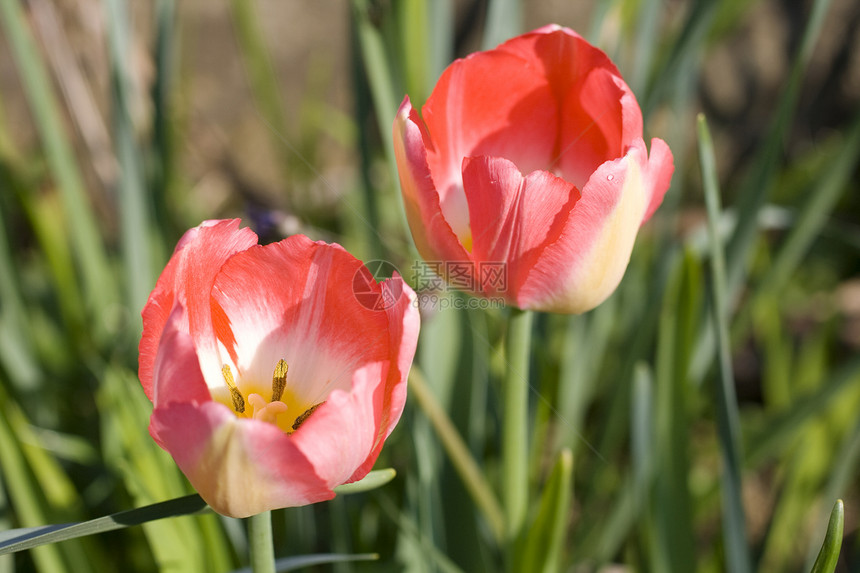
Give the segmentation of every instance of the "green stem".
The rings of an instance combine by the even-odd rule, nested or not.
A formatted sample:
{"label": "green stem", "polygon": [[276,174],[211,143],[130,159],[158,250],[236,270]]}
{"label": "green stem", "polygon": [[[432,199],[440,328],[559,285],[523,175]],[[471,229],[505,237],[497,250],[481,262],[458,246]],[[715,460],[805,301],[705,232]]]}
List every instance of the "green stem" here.
{"label": "green stem", "polygon": [[275,568],[274,549],[272,535],[271,510],[248,517],[250,553],[251,568],[254,573],[275,573]]}
{"label": "green stem", "polygon": [[504,410],[502,444],[503,486],[503,501],[507,522],[509,539],[516,539],[522,529],[526,514],[528,498],[528,401],[529,379],[529,352],[532,321],[533,313],[511,307],[508,323],[506,346],[506,356],[507,362],[503,393],[504,399]]}

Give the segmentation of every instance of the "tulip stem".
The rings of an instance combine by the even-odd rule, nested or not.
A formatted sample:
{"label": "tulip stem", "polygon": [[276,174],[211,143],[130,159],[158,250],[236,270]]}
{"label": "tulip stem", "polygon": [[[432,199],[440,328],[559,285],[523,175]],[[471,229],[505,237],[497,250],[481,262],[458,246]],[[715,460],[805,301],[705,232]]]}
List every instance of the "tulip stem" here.
{"label": "tulip stem", "polygon": [[502,446],[503,486],[503,501],[508,529],[508,540],[515,540],[522,529],[526,515],[528,500],[528,416],[529,378],[529,353],[533,312],[512,308],[509,316],[506,343],[506,358],[507,362],[503,393],[504,399]]}
{"label": "tulip stem", "polygon": [[250,557],[251,569],[253,573],[275,573],[275,562],[272,529],[271,511],[265,511],[248,518]]}

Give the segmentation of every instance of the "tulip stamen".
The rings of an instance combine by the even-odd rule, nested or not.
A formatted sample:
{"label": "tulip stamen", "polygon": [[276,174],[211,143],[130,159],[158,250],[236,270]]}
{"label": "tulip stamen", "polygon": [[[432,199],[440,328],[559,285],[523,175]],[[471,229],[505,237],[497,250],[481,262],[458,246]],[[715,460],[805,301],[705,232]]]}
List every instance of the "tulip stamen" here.
{"label": "tulip stamen", "polygon": [[275,368],[272,381],[272,397],[271,402],[280,401],[286,387],[288,366],[284,359],[280,359]]}
{"label": "tulip stamen", "polygon": [[245,401],[235,382],[229,365],[226,364],[222,366],[222,374],[230,391],[234,409],[238,413],[244,413],[245,409]]}
{"label": "tulip stamen", "polygon": [[299,416],[296,419],[292,426],[292,430],[294,431],[298,430],[301,425],[321,406],[326,403],[324,401],[309,408],[303,413]]}

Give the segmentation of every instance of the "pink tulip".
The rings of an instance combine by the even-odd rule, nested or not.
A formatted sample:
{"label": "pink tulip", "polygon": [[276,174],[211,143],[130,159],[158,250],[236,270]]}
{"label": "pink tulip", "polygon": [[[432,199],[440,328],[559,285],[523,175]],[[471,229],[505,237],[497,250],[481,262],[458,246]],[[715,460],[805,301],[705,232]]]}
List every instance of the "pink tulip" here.
{"label": "pink tulip", "polygon": [[[424,258],[451,274],[469,272],[474,294],[504,298],[507,303],[524,309],[569,313],[585,312],[605,300],[617,286],[627,266],[638,230],[662,202],[674,169],[672,154],[663,140],[652,139],[650,157],[643,139],[643,120],[635,97],[607,56],[570,29],[550,25],[513,39],[492,50],[473,54],[448,66],[419,115],[406,96],[394,121],[394,144],[406,212],[416,246]],[[484,271],[501,266],[507,271],[504,277]]]}
{"label": "pink tulip", "polygon": [[[236,220],[209,221],[184,234],[143,310],[143,334],[140,344],[140,381],[154,406],[149,429],[156,442],[169,453],[203,498],[218,513],[241,518],[275,508],[303,505],[333,498],[335,486],[360,479],[370,471],[383,444],[400,417],[406,397],[406,379],[416,347],[419,320],[412,291],[397,277],[378,284],[358,260],[339,247],[296,236],[265,246],[257,245],[256,235]],[[354,296],[354,280],[389,303],[373,310]]]}

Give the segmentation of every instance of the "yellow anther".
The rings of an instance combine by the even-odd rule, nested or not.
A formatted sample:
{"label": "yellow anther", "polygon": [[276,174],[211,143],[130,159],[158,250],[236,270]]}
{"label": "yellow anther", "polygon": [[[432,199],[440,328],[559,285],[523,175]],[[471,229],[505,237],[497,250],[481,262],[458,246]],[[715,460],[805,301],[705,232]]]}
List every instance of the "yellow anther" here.
{"label": "yellow anther", "polygon": [[226,364],[222,366],[222,374],[230,391],[234,409],[238,413],[244,413],[245,409],[245,401],[235,382],[229,365]]}
{"label": "yellow anther", "polygon": [[271,402],[280,401],[286,386],[287,378],[288,366],[284,359],[280,359],[275,368],[272,381],[272,397]]}
{"label": "yellow anther", "polygon": [[302,414],[298,416],[292,426],[292,430],[295,431],[299,429],[299,428],[314,412],[317,409],[325,403],[325,401],[315,405],[308,409]]}

